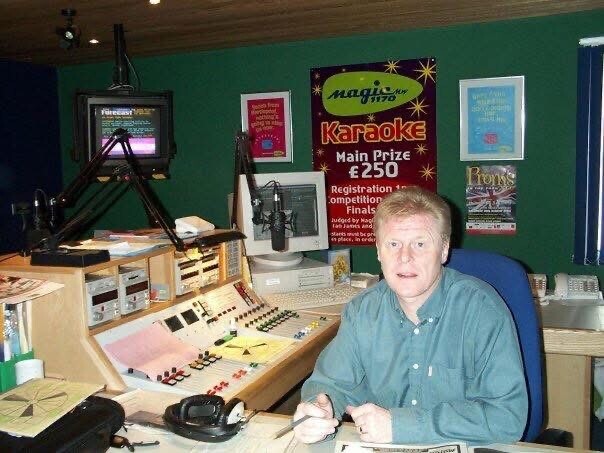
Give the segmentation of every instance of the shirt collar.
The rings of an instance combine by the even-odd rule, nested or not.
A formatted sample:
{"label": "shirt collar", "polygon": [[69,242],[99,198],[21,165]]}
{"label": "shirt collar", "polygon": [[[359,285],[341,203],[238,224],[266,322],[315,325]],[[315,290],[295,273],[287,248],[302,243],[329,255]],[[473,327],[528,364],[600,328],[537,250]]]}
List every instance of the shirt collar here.
{"label": "shirt collar", "polygon": [[[443,267],[442,270],[442,274],[437,286],[427,300],[419,309],[417,314],[421,324],[431,317],[435,321],[440,317],[444,309],[446,288],[450,273],[450,269]],[[388,286],[386,281],[383,280],[384,287],[388,298],[388,302],[392,309],[406,320],[407,318],[401,307],[395,292]]]}

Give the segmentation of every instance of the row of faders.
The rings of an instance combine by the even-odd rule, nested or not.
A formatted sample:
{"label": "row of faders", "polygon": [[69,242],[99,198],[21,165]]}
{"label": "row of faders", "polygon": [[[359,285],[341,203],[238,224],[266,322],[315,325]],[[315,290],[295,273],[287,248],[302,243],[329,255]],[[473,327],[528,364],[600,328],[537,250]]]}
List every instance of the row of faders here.
{"label": "row of faders", "polygon": [[244,324],[245,327],[252,327],[259,331],[288,338],[301,339],[320,327],[329,323],[330,319],[325,316],[318,316],[313,314],[288,310],[279,310],[276,306],[267,311],[251,319]]}
{"label": "row of faders", "polygon": [[174,368],[156,377],[156,382],[172,387],[184,393],[218,395],[222,396],[235,393],[252,378],[259,365],[255,363],[245,364],[223,358],[206,350],[205,352],[200,353],[198,359],[188,364],[188,367],[178,369]]}

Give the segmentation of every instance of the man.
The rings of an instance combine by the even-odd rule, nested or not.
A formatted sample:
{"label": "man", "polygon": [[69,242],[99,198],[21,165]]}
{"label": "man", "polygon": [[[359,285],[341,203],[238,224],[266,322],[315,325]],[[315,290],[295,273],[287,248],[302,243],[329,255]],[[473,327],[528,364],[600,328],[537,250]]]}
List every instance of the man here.
{"label": "man", "polygon": [[526,422],[528,402],[521,355],[514,322],[504,302],[494,289],[485,282],[443,266],[447,259],[451,232],[450,207],[435,193],[416,187],[405,187],[387,196],[376,209],[373,226],[384,280],[353,299],[344,309],[340,328],[335,338],[319,356],[313,373],[302,387],[302,399],[294,416],[295,421],[305,415],[313,416],[295,428],[295,436],[305,444],[321,441],[334,432],[344,412],[351,416],[363,442],[396,443],[432,443],[455,440],[481,444],[496,442],[515,442],[521,438]]}

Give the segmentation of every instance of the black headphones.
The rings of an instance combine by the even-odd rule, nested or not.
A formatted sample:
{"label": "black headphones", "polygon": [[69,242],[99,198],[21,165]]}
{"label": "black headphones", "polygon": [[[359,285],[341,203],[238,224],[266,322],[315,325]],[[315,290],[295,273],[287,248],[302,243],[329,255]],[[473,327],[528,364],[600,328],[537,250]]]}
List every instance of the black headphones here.
{"label": "black headphones", "polygon": [[165,423],[169,430],[180,436],[200,441],[213,443],[225,441],[234,436],[240,429],[243,423],[243,415],[244,405],[242,401],[236,398],[231,399],[226,405],[222,397],[214,395],[196,395],[182,399],[179,403],[168,406],[165,411],[163,418]]}

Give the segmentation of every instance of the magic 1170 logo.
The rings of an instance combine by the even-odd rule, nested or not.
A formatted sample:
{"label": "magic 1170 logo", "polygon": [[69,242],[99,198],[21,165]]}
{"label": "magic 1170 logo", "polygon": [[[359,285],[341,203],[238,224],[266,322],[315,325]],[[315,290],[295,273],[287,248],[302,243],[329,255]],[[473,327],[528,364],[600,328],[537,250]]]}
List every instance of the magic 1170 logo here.
{"label": "magic 1170 logo", "polygon": [[404,104],[417,97],[423,90],[423,86],[416,80],[397,74],[389,74],[371,71],[359,71],[333,75],[325,81],[322,92],[322,100],[325,110],[332,115],[341,116],[353,116],[378,112],[390,109]]}

